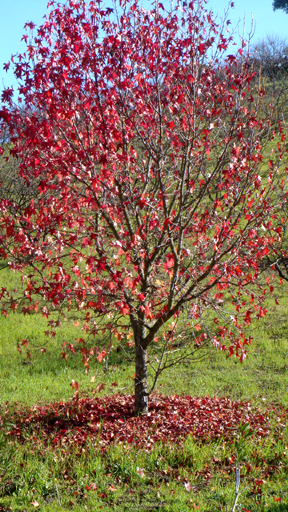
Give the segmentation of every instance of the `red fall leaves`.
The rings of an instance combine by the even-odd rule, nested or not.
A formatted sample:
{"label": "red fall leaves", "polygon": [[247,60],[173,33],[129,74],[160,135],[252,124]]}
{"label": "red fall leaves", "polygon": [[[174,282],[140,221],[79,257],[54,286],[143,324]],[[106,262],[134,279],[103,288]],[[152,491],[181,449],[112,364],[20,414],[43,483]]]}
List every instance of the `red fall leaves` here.
{"label": "red fall leaves", "polygon": [[249,423],[258,438],[270,434],[270,423],[268,411],[264,413],[251,408],[251,403],[232,401],[228,398],[214,398],[208,397],[194,398],[187,396],[172,396],[152,395],[148,414],[140,417],[134,417],[134,397],[130,395],[123,395],[117,394],[101,398],[92,398],[86,397],[69,402],[41,405],[19,410],[14,417],[14,428],[9,432],[11,436],[20,440],[25,438],[25,433],[29,431],[41,436],[41,442],[48,442],[57,445],[76,443],[81,445],[91,438],[96,440],[102,448],[108,447],[115,442],[125,444],[134,444],[143,449],[151,449],[156,442],[174,443],[182,443],[189,434],[202,441],[220,439],[233,439],[238,433],[239,423]]}

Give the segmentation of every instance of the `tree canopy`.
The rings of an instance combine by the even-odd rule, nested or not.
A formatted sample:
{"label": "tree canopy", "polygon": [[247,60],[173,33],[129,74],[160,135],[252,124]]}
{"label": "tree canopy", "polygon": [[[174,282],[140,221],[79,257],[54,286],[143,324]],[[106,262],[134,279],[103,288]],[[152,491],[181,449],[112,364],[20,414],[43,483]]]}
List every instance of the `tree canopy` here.
{"label": "tree canopy", "polygon": [[288,13],[288,1],[286,0],[273,0],[273,9],[276,10],[280,9],[284,10],[285,13]]}
{"label": "tree canopy", "polygon": [[[23,273],[24,293],[16,299],[5,287],[1,292],[3,313],[17,308],[27,314],[39,309],[48,320],[50,332],[60,323],[52,316],[55,310],[64,317],[69,310],[76,311],[83,323],[82,354],[87,369],[91,355],[89,338],[97,337],[99,361],[115,345],[133,348],[135,360],[135,413],[147,412],[149,395],[162,371],[211,345],[243,360],[251,340],[245,331],[253,316],[262,317],[266,312],[263,303],[266,291],[257,284],[261,261],[273,248],[273,244],[281,235],[281,222],[276,215],[280,204],[277,194],[284,191],[285,182],[278,183],[279,167],[285,156],[285,137],[283,132],[269,161],[269,178],[263,182],[259,174],[263,163],[263,137],[270,137],[269,119],[262,116],[261,101],[264,91],[251,91],[254,77],[241,47],[236,55],[226,54],[231,39],[219,27],[201,2],[180,3],[166,10],[160,2],[147,11],[133,2],[120,1],[117,10],[103,7],[100,1],[69,0],[66,5],[50,4],[51,9],[44,23],[36,32],[33,23],[27,24],[27,52],[14,59],[14,71],[19,83],[20,108],[13,101],[13,88],[4,89],[0,117],[3,130],[9,133],[10,160],[16,158],[19,163],[18,174],[28,187],[36,184],[37,192],[22,209],[13,197],[1,198],[0,230],[0,252],[13,269]],[[69,339],[69,348],[74,351],[74,344]]]}

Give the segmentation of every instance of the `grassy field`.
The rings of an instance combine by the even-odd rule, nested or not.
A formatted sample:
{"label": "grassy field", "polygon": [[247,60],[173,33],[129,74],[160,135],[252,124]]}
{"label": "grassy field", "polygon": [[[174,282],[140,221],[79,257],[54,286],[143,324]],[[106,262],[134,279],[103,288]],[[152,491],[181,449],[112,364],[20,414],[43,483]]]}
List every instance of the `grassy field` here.
{"label": "grassy field", "polygon": [[[242,493],[234,510],[254,512],[283,512],[288,510],[288,433],[286,425],[286,416],[288,404],[288,335],[288,287],[284,284],[278,290],[279,306],[271,296],[267,303],[268,315],[252,324],[250,332],[254,339],[247,358],[242,365],[220,353],[212,350],[206,360],[196,364],[186,363],[161,377],[156,392],[165,395],[189,395],[195,397],[228,397],[232,400],[249,401],[252,409],[270,415],[271,427],[268,434],[261,437],[255,433],[245,438],[240,428],[231,442],[224,437],[216,439],[205,437],[200,440],[190,436],[178,443],[158,442],[150,450],[137,447],[133,442],[125,445],[112,442],[105,448],[94,438],[80,445],[70,435],[69,441],[53,444],[53,437],[47,442],[32,423],[25,427],[21,439],[12,434],[20,414],[25,418],[23,407],[72,400],[74,391],[71,386],[72,378],[79,383],[80,396],[86,393],[96,399],[115,393],[133,394],[133,364],[128,362],[121,352],[111,356],[106,367],[105,359],[101,364],[95,359],[91,360],[89,372],[85,374],[80,353],[68,355],[67,361],[61,357],[61,345],[82,335],[73,318],[64,322],[54,338],[48,342],[43,332],[46,328],[46,321],[39,315],[24,316],[17,313],[7,318],[0,317],[0,352],[1,417],[0,446],[0,511],[27,511],[38,509],[46,512],[72,510],[79,511],[181,511],[196,510],[200,512],[231,511],[235,498],[235,465],[238,454],[238,466],[241,470],[240,487]],[[15,276],[2,269],[0,276],[0,284],[14,286]],[[98,392],[97,384],[104,384],[104,388]],[[27,339],[29,343],[26,349],[22,341]],[[46,354],[40,351],[45,346]]]}

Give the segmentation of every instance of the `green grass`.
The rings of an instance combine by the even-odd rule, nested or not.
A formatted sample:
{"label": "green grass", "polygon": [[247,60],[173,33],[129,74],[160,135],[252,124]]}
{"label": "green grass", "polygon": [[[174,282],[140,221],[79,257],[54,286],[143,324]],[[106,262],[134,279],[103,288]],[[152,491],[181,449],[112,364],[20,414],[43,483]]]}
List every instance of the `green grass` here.
{"label": "green grass", "polygon": [[[105,510],[140,511],[144,510],[183,511],[194,509],[213,512],[233,505],[235,484],[233,461],[234,447],[224,442],[201,444],[188,438],[182,446],[173,446],[157,445],[150,453],[138,450],[132,446],[125,450],[120,446],[112,445],[106,452],[101,452],[100,447],[88,442],[83,450],[76,447],[47,448],[43,454],[41,439],[34,439],[32,444],[30,439],[23,445],[14,444],[7,447],[0,461],[1,473],[5,472],[0,484],[0,502],[4,510],[10,506],[13,511],[33,510],[33,502],[37,501],[42,511],[63,510]],[[288,433],[286,428],[282,440],[266,439],[256,445],[247,442],[244,447],[243,460],[240,465],[242,473],[242,490],[247,486],[240,498],[241,505],[251,511],[284,511],[288,505],[287,478],[287,456],[282,447],[288,442]]]}
{"label": "green grass", "polygon": [[[108,371],[105,371],[105,360],[101,364],[94,358],[90,358],[90,370],[86,374],[79,350],[81,346],[74,342],[75,338],[83,336],[83,332],[73,324],[73,320],[63,321],[61,328],[57,329],[55,338],[47,340],[44,332],[47,328],[47,321],[38,314],[24,316],[16,312],[8,317],[0,316],[0,370],[1,402],[16,401],[30,406],[38,401],[66,400],[72,397],[71,380],[79,381],[81,391],[91,391],[99,381],[106,384],[102,395],[116,390],[110,384],[117,382],[119,388],[125,388],[124,392],[133,393],[133,362],[128,362],[123,352],[111,355],[108,366]],[[194,396],[208,395],[213,396],[228,396],[233,399],[242,400],[256,400],[264,398],[268,401],[281,398],[281,403],[288,404],[288,303],[286,299],[287,289],[284,285],[277,290],[280,304],[276,307],[274,298],[268,298],[267,305],[268,313],[266,317],[251,324],[249,331],[253,338],[253,345],[249,347],[247,359],[241,364],[233,358],[227,358],[225,354],[212,349],[206,359],[201,363],[184,362],[167,373],[163,373],[157,384],[157,391],[166,394],[186,394]],[[68,353],[67,361],[61,357],[61,348],[64,341],[74,343],[77,354]],[[27,349],[21,344],[23,339],[29,340]],[[48,350],[44,355],[40,350],[44,347]],[[27,359],[27,351],[31,352],[31,358]],[[21,353],[16,349],[20,345]]]}
{"label": "green grass", "polygon": [[[89,442],[82,448],[72,445],[43,447],[42,440],[31,432],[21,444],[5,434],[14,426],[10,415],[15,403],[26,405],[72,399],[74,391],[70,386],[72,378],[80,384],[80,391],[91,393],[101,381],[106,387],[96,397],[115,392],[133,393],[133,364],[127,362],[122,352],[111,355],[107,369],[94,358],[89,361],[90,370],[86,374],[79,353],[68,355],[67,361],[61,357],[62,342],[74,342],[74,338],[84,335],[71,319],[64,322],[54,338],[45,345],[46,320],[37,314],[27,316],[16,313],[6,318],[0,317],[0,378],[2,419],[8,413],[7,420],[3,419],[0,436],[0,509],[23,512],[38,509],[45,512],[73,510],[79,511],[179,511],[198,510],[202,512],[231,511],[235,493],[234,457],[236,450],[235,445],[222,441],[201,443],[189,438],[181,445],[157,445],[149,452],[131,446],[125,449],[114,444],[105,452],[98,443]],[[187,362],[162,375],[157,385],[157,393],[199,396],[227,396],[233,399],[249,401],[252,406],[267,407],[274,401],[288,407],[288,302],[286,298],[288,291],[285,285],[277,290],[280,305],[276,306],[272,297],[267,300],[268,315],[263,319],[253,322],[249,332],[254,338],[248,357],[242,365],[217,351],[211,351],[205,361],[195,364]],[[239,499],[239,510],[247,509],[251,512],[283,512],[288,510],[288,431],[276,423],[272,434],[263,440],[255,439],[245,441],[241,468],[242,478],[241,489],[246,488]],[[0,286],[9,281],[9,286],[15,286],[15,276],[5,269],[0,272]],[[22,339],[28,339],[31,358],[27,359],[26,348],[20,344]],[[45,354],[40,353],[43,346],[48,350]],[[19,344],[22,354],[16,349]],[[117,381],[118,387],[112,386]]]}

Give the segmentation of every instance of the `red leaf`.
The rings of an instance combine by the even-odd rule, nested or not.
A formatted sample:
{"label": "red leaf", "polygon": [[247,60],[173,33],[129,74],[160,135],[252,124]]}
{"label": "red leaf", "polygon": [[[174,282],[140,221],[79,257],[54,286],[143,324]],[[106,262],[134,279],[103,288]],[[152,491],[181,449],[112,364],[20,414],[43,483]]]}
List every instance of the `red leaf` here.
{"label": "red leaf", "polygon": [[200,55],[203,55],[205,53],[206,49],[206,45],[202,43],[200,44],[199,44],[198,48]]}
{"label": "red leaf", "polygon": [[187,491],[191,491],[192,487],[190,483],[191,482],[185,482],[184,484],[185,488]]}
{"label": "red leaf", "polygon": [[137,472],[139,475],[139,476],[143,478],[145,476],[144,473],[144,469],[142,468],[137,467]]}
{"label": "red leaf", "polygon": [[96,387],[96,391],[99,393],[101,391],[105,388],[105,384],[103,383],[99,383]]}
{"label": "red leaf", "polygon": [[97,356],[97,360],[98,360],[100,364],[105,356],[106,356],[107,352],[108,351],[104,350],[100,352],[99,352]]}
{"label": "red leaf", "polygon": [[79,383],[74,381],[75,380],[72,380],[70,385],[71,385],[73,389],[75,389],[76,392],[79,388]]}
{"label": "red leaf", "polygon": [[171,220],[168,218],[166,218],[163,225],[165,229],[170,225],[172,224]]}
{"label": "red leaf", "polygon": [[92,484],[88,486],[86,484],[86,489],[89,490],[93,490],[93,491],[97,490],[97,487],[95,483],[92,483]]}

